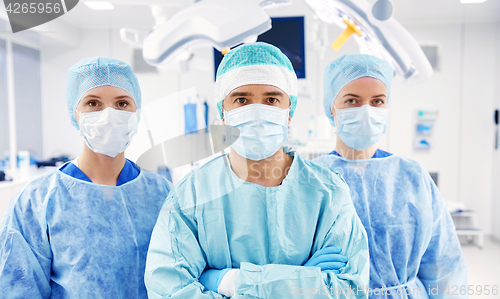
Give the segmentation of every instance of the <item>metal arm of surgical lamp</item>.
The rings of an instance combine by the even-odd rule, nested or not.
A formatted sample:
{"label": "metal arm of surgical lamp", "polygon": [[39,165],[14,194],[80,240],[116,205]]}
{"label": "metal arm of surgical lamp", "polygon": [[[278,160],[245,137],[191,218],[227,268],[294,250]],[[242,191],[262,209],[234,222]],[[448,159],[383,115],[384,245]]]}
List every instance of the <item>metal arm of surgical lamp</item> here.
{"label": "metal arm of surgical lamp", "polygon": [[265,11],[287,7],[292,4],[292,0],[188,0],[184,6],[182,0],[161,0],[165,2],[155,0],[146,0],[141,4],[151,6],[155,24],[153,30],[143,30],[124,28],[120,30],[121,40],[137,48],[142,48],[145,61],[150,64],[158,66],[167,64],[182,53],[195,47],[207,45],[212,46],[222,52],[241,43],[257,41],[257,36],[271,29],[271,21]]}
{"label": "metal arm of surgical lamp", "polygon": [[168,63],[178,54],[197,44],[208,44],[221,51],[237,45],[249,39],[255,40],[255,37],[271,28],[271,20],[256,1],[212,0],[204,0],[184,8],[162,24],[158,25],[144,40],[143,53],[145,61],[152,65],[159,65]]}
{"label": "metal arm of surgical lamp", "polygon": [[358,44],[362,53],[372,54],[389,62],[393,65],[396,73],[404,78],[407,85],[417,85],[432,76],[432,68],[420,46],[410,33],[398,22],[393,18],[394,10],[391,0],[376,0],[371,4],[365,0],[304,0],[318,16],[322,20],[327,23],[334,24],[347,29],[332,46],[337,49],[352,35]]}
{"label": "metal arm of surgical lamp", "polygon": [[433,75],[433,70],[431,65],[417,41],[413,37],[400,23],[393,19],[394,9],[391,0],[379,0],[374,2],[370,8],[370,13],[367,15],[370,22],[377,26],[382,32],[391,42],[391,44],[399,44],[398,46],[401,52],[405,52],[411,61],[415,70],[415,73],[410,73],[405,75],[409,85],[416,85],[422,83]]}

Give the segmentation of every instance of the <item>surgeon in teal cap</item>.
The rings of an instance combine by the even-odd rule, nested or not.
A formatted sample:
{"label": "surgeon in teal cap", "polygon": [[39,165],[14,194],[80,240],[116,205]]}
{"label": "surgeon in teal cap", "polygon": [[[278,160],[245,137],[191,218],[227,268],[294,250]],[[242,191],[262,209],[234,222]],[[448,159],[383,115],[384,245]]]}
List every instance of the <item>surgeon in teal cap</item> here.
{"label": "surgeon in teal cap", "polygon": [[337,129],[336,148],[330,153],[314,160],[341,174],[349,186],[352,199],[357,212],[368,234],[370,254],[370,286],[368,290],[370,298],[468,298],[467,292],[453,292],[453,290],[467,290],[468,285],[465,261],[451,216],[437,187],[424,167],[417,162],[379,149],[376,144],[386,131],[390,88],[394,72],[392,66],[387,62],[371,55],[346,55],[333,61],[326,67],[324,75],[324,107],[326,115]]}
{"label": "surgeon in teal cap", "polygon": [[307,298],[338,298],[343,291],[346,298],[367,298],[366,289],[369,271],[368,245],[365,232],[352,204],[347,186],[341,176],[326,167],[304,159],[283,146],[287,139],[288,126],[297,103],[297,80],[289,59],[276,47],[263,43],[241,45],[227,53],[218,68],[215,86],[215,98],[224,124],[238,129],[237,140],[231,146],[230,153],[218,157],[188,175],[174,187],[162,209],[153,233],[147,259],[145,279],[149,298],[294,298],[308,294]]}

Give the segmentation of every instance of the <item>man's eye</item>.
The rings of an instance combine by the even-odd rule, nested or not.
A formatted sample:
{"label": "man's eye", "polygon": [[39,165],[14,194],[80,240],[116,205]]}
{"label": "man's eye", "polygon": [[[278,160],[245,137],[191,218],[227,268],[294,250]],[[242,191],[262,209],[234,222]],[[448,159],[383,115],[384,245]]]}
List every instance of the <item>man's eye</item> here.
{"label": "man's eye", "polygon": [[383,100],[379,99],[378,99],[373,102],[377,105],[383,105],[384,104]]}
{"label": "man's eye", "polygon": [[268,98],[268,102],[272,104],[273,104],[279,101],[277,100],[279,99],[273,98]]}
{"label": "man's eye", "polygon": [[244,104],[246,101],[246,99],[244,98],[238,98],[237,97],[236,102],[240,104]]}

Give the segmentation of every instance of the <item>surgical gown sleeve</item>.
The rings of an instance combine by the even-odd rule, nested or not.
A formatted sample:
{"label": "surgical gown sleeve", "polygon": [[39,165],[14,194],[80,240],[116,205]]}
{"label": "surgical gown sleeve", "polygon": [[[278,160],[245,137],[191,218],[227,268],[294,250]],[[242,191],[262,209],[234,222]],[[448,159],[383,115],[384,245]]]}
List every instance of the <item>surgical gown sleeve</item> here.
{"label": "surgical gown sleeve", "polygon": [[52,254],[48,238],[45,216],[44,200],[34,200],[37,196],[42,197],[35,192],[27,192],[23,189],[10,204],[2,219],[0,238],[0,291],[9,298],[49,298],[51,294],[50,280],[51,270]]}
{"label": "surgical gown sleeve", "polygon": [[223,296],[207,290],[205,292],[203,286],[198,280],[206,265],[205,257],[198,243],[197,236],[197,229],[196,224],[192,217],[185,211],[181,211],[174,192],[170,193],[161,211],[153,231],[146,261],[145,282],[149,299],[172,298],[223,298]]}
{"label": "surgical gown sleeve", "polygon": [[[340,274],[322,273],[319,267],[305,267],[298,265],[287,265],[279,264],[257,265],[245,262],[241,263],[239,273],[235,280],[235,298],[285,298],[295,295],[305,295],[310,298],[368,298],[365,291],[369,278],[369,257],[366,233],[351,202],[347,185],[337,191],[338,201],[330,201],[320,217],[311,254],[324,247],[333,246],[342,248],[342,253],[350,260]],[[197,280],[206,267],[206,257],[197,240],[197,224],[188,209],[181,210],[172,191],[159,217],[152,236],[147,259],[145,280],[149,298],[223,298],[219,294],[206,290]],[[345,295],[338,296],[342,291]]]}
{"label": "surgical gown sleeve", "polygon": [[[437,187],[427,173],[426,175],[426,189],[432,202],[433,220],[432,231],[429,244],[422,257],[418,274],[419,278],[427,290],[430,298],[468,298],[467,291],[468,286],[466,266],[465,261],[452,218],[448,211]],[[461,295],[461,288],[465,291],[465,295]]]}

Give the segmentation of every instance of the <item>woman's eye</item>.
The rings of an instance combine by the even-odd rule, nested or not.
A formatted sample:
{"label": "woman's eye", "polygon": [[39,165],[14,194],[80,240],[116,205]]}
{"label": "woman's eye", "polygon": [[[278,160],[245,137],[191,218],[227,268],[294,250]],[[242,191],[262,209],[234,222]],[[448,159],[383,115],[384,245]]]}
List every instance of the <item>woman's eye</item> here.
{"label": "woman's eye", "polygon": [[355,104],[356,104],[356,100],[354,99],[350,99],[346,101],[347,103],[352,105]]}
{"label": "woman's eye", "polygon": [[87,106],[94,107],[98,106],[98,103],[95,101],[89,101],[87,104],[89,105]]}
{"label": "woman's eye", "polygon": [[120,108],[126,108],[128,106],[128,102],[124,101],[123,102],[119,102],[118,105]]}
{"label": "woman's eye", "polygon": [[277,103],[278,101],[278,99],[274,98],[268,98],[268,102],[271,104]]}
{"label": "woman's eye", "polygon": [[242,104],[246,103],[246,98],[237,98],[236,101],[237,103]]}

